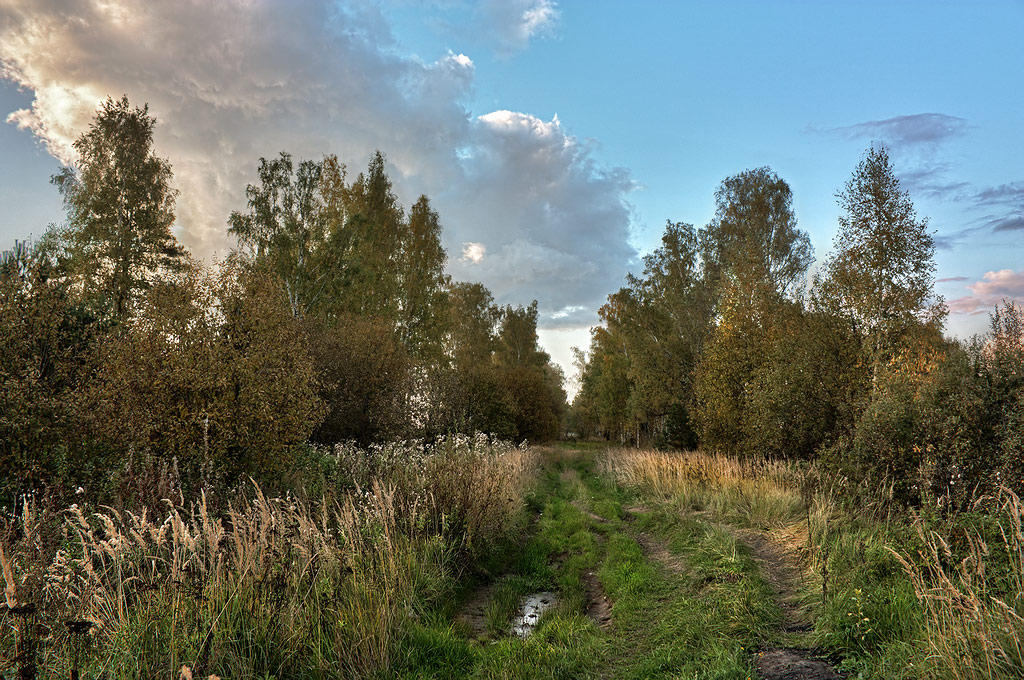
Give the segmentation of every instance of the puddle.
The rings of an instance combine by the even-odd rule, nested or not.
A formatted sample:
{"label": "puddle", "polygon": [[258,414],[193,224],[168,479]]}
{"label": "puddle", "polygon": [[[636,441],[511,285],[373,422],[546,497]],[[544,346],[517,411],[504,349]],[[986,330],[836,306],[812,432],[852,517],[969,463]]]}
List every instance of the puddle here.
{"label": "puddle", "polygon": [[524,638],[529,636],[533,631],[543,613],[554,606],[557,602],[557,594],[546,591],[527,596],[520,605],[519,612],[513,619],[513,633]]}

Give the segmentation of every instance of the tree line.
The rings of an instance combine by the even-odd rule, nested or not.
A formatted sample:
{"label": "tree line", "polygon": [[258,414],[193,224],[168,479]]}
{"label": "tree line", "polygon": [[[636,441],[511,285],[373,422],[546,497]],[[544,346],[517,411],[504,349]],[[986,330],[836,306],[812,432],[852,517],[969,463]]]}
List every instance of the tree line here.
{"label": "tree line", "polygon": [[884,487],[900,502],[916,503],[927,497],[965,500],[1001,484],[1024,489],[1024,310],[1008,300],[992,312],[990,332],[965,342],[942,336],[947,308],[934,291],[934,239],[898,180],[885,146],[869,147],[837,198],[842,212],[832,251],[808,281],[813,256],[809,236],[797,227],[789,185],[766,166],[725,178],[715,193],[715,215],[705,227],[668,222],[659,248],[644,258],[643,272],[606,300],[587,353],[575,350],[581,385],[572,407],[569,428],[579,435],[770,458],[817,459],[852,486],[874,492]]}
{"label": "tree line", "polygon": [[125,98],[106,100],[74,147],[79,161],[51,179],[63,197],[68,219],[33,244],[17,243],[0,260],[0,506],[31,490],[67,494],[80,485],[92,485],[97,497],[125,497],[142,485],[229,485],[250,477],[272,484],[317,461],[311,446],[353,441],[359,444],[478,431],[502,439],[541,441],[559,436],[566,408],[562,373],[537,343],[537,301],[527,306],[498,306],[483,284],[452,281],[446,274],[439,215],[423,195],[406,211],[396,197],[380,151],[354,179],[335,155],[295,163],[288,153],[259,161],[257,182],[246,187],[247,205],[231,213],[227,225],[239,244],[224,260],[208,266],[191,255],[172,235],[176,197],[170,163],[153,152],[154,117]]}

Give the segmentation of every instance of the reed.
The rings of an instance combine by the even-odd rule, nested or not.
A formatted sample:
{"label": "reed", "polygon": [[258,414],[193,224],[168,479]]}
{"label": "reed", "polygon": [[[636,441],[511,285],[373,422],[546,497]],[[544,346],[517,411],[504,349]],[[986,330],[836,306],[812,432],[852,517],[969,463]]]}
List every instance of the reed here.
{"label": "reed", "polygon": [[[453,588],[468,554],[484,550],[507,533],[533,469],[535,453],[506,444],[459,438],[428,449],[417,443],[406,444],[387,465],[374,464],[379,473],[330,500],[299,500],[292,496],[268,497],[257,484],[217,514],[205,494],[186,504],[168,501],[162,514],[70,506],[57,521],[61,538],[49,557],[39,536],[48,519],[29,498],[17,518],[8,518],[1,528],[0,554],[7,606],[0,623],[1,674],[33,664],[49,675],[85,674],[117,677],[164,678],[220,676],[239,677],[363,677],[388,671],[396,641],[426,603]],[[38,612],[32,622],[19,615],[26,605]]]}

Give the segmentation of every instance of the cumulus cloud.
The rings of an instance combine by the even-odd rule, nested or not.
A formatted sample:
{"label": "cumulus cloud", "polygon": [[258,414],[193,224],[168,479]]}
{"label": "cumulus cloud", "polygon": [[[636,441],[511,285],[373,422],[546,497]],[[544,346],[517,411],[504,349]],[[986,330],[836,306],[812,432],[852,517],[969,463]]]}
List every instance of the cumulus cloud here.
{"label": "cumulus cloud", "polygon": [[534,37],[552,34],[558,22],[559,14],[556,3],[551,0],[486,0],[478,6],[479,19],[484,29],[494,40],[499,54],[508,55],[525,49]]}
{"label": "cumulus cloud", "polygon": [[467,242],[463,244],[461,262],[470,262],[474,264],[479,264],[483,259],[486,252],[486,248],[484,244],[475,242]]}
{"label": "cumulus cloud", "polygon": [[390,160],[403,174],[433,177],[457,171],[452,150],[468,129],[468,116],[461,101],[472,80],[472,63],[451,54],[431,64],[396,56],[388,27],[374,6],[235,0],[212,3],[151,3],[140,0],[82,0],[72,3],[55,0],[13,0],[0,9],[0,60],[4,77],[35,93],[31,108],[11,113],[8,120],[35,133],[60,161],[73,160],[70,144],[85,128],[103,97],[127,94],[134,104],[148,103],[158,122],[154,138],[157,152],[170,158],[181,193],[178,210],[181,241],[202,254],[230,247],[224,226],[229,211],[244,204],[244,188],[261,156],[271,156],[284,149],[306,158],[329,152],[361,164],[377,146],[388,152]]}
{"label": "cumulus cloud", "polygon": [[548,121],[520,112],[498,111],[478,117],[472,125],[472,141],[462,158],[467,181],[437,198],[456,227],[460,242],[487,242],[487,268],[470,270],[464,260],[452,264],[455,277],[478,277],[495,292],[499,302],[530,301],[538,289],[546,292],[539,300],[545,326],[570,327],[594,324],[595,312],[609,292],[622,285],[626,264],[633,261],[637,253],[628,243],[631,210],[625,198],[635,185],[628,171],[620,168],[602,168],[594,161],[589,148],[564,130],[557,116]]}
{"label": "cumulus cloud", "polygon": [[[556,118],[546,122],[527,114],[501,111],[474,118],[465,104],[475,79],[473,60],[453,51],[431,62],[403,54],[376,2],[253,0],[151,3],[144,0],[5,0],[0,7],[0,76],[33,93],[31,107],[8,113],[8,122],[33,132],[60,161],[73,161],[71,142],[82,133],[104,97],[126,94],[135,105],[147,102],[156,119],[155,150],[170,160],[180,194],[177,211],[179,239],[200,256],[224,252],[233,245],[225,226],[229,212],[245,206],[244,186],[254,180],[258,159],[286,150],[298,159],[335,153],[357,172],[376,148],[386,153],[398,196],[407,204],[422,192],[430,196],[445,225],[444,244],[459,253],[464,244],[486,244],[487,267],[474,267],[473,257],[450,260],[455,278],[483,279],[501,302],[539,300],[546,322],[563,324],[588,316],[617,285],[635,253],[628,244],[630,175],[625,170],[602,168]],[[479,11],[504,32],[507,48],[520,47],[552,28],[559,13],[550,0],[517,0],[484,4]],[[575,307],[585,310],[554,319],[553,314]]]}
{"label": "cumulus cloud", "polygon": [[1024,270],[1018,272],[1010,269],[986,272],[981,280],[971,284],[965,287],[973,293],[947,302],[950,312],[957,314],[974,315],[988,313],[1004,300],[1024,301]]}

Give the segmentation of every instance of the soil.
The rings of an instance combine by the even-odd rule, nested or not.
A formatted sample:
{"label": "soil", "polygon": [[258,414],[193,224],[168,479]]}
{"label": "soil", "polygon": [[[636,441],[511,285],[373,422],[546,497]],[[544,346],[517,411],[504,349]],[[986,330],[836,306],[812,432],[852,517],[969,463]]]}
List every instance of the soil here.
{"label": "soil", "polygon": [[686,568],[685,560],[681,557],[671,553],[664,542],[646,533],[637,532],[633,534],[633,538],[639,543],[643,551],[644,555],[652,559],[664,567],[669,573],[676,574],[680,574],[684,572]]}
{"label": "soil", "polygon": [[574,500],[571,504],[585,515],[591,520],[597,524],[603,526],[608,525],[609,521],[605,518],[598,515],[589,510],[584,502],[580,500]]}
{"label": "soil", "polygon": [[764,680],[838,680],[840,677],[827,662],[810,656],[804,650],[786,649],[774,649],[759,654],[755,662],[758,677]]}
{"label": "soil", "polygon": [[473,594],[464,604],[458,615],[458,620],[465,625],[471,638],[482,638],[487,631],[486,618],[486,611],[493,598],[494,584],[488,584],[477,589]]}
{"label": "soil", "polygon": [[601,585],[594,570],[588,570],[583,573],[582,578],[587,605],[586,615],[604,630],[611,625],[611,613],[612,605]]}
{"label": "soil", "polygon": [[[686,568],[686,564],[682,557],[673,554],[669,551],[665,542],[647,533],[634,531],[630,534],[640,545],[644,555],[652,559],[664,567],[670,574],[682,574]],[[634,519],[635,515],[650,512],[646,506],[639,505],[626,508],[629,520]]]}
{"label": "soil", "polygon": [[813,627],[813,623],[799,605],[799,594],[803,579],[799,563],[799,556],[763,534],[754,530],[746,529],[733,529],[734,535],[748,547],[761,568],[763,576],[773,591],[775,601],[783,612],[782,632],[787,633],[808,631]]}
{"label": "soil", "polygon": [[[782,633],[795,633],[809,631],[814,624],[798,604],[802,575],[799,555],[793,550],[757,531],[748,529],[732,529],[734,535],[748,547],[760,566],[763,575],[773,592],[774,598],[784,615],[780,628]],[[760,652],[754,662],[760,680],[837,680],[841,677],[828,662],[814,656],[812,651],[789,648],[776,648]]]}

